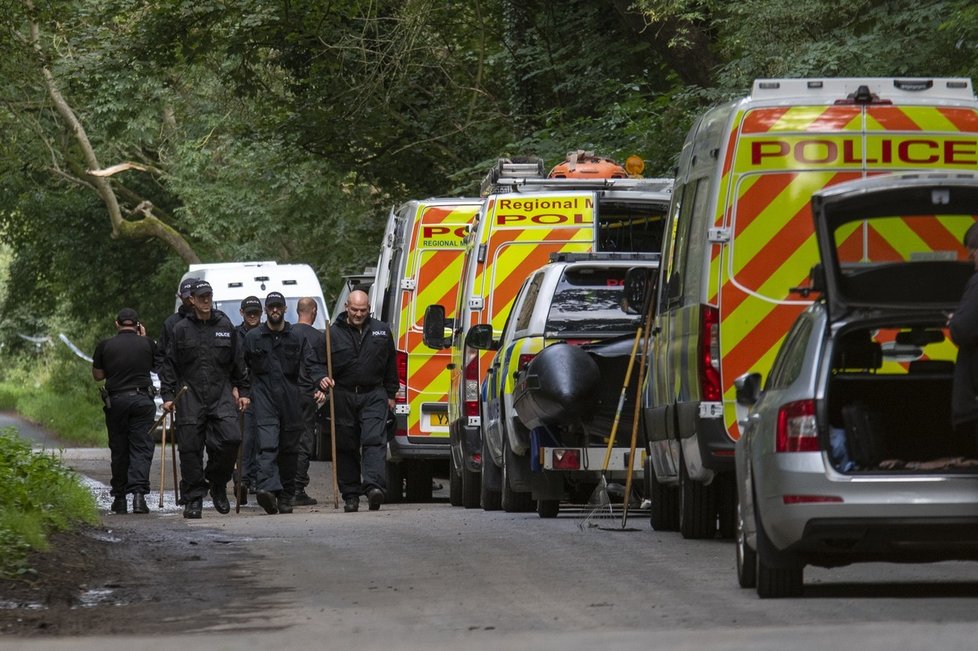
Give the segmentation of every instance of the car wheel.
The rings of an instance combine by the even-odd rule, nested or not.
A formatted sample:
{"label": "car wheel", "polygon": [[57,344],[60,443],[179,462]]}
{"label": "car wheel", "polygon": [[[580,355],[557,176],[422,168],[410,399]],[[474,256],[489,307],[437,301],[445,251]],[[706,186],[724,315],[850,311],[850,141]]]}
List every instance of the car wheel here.
{"label": "car wheel", "polygon": [[401,462],[407,466],[405,470],[406,488],[406,501],[414,503],[426,502],[430,502],[432,498],[432,474],[429,464],[422,460],[409,461]]}
{"label": "car wheel", "polygon": [[540,518],[556,518],[559,512],[560,506],[560,500],[542,499],[537,501],[537,512]]}
{"label": "car wheel", "polygon": [[736,564],[738,582],[741,588],[752,588],[756,586],[757,578],[757,566],[756,551],[747,545],[743,517],[743,510],[739,500],[735,508],[736,512],[735,536]]}
{"label": "car wheel", "polygon": [[449,502],[451,506],[458,507],[463,505],[463,479],[456,468],[453,458],[448,465],[450,465],[449,476]]}
{"label": "car wheel", "polygon": [[[463,468],[461,472],[462,496],[462,506],[468,509],[479,508],[481,499],[481,472],[472,472]],[[483,457],[483,466],[486,460]]]}
{"label": "car wheel", "polygon": [[510,450],[508,442],[504,440],[503,466],[501,480],[501,505],[503,510],[507,512],[529,512],[534,510],[534,506],[531,493],[526,492],[521,492],[513,490],[510,484],[509,477],[509,470],[514,464],[523,461]]}
{"label": "car wheel", "polygon": [[647,459],[645,472],[647,479],[647,486],[650,503],[650,524],[653,530],[660,531],[676,531],[679,527],[679,515],[678,492],[677,487],[662,484],[657,481],[651,464],[651,460]]}
{"label": "car wheel", "polygon": [[500,471],[489,454],[484,440],[482,450],[482,467],[479,475],[480,479],[480,499],[483,510],[488,511],[496,511],[501,509],[501,495],[499,491],[491,488],[492,485],[497,485],[501,482]]}
{"label": "car wheel", "polygon": [[717,528],[716,518],[717,514],[715,497],[716,493],[714,486],[695,481],[690,478],[686,469],[684,456],[680,454],[679,519],[679,529],[683,537],[687,539],[696,539],[711,538],[715,535]]}
{"label": "car wheel", "polygon": [[386,461],[386,473],[387,489],[385,498],[385,502],[390,503],[402,503],[404,494],[403,487],[403,467],[401,463]]}

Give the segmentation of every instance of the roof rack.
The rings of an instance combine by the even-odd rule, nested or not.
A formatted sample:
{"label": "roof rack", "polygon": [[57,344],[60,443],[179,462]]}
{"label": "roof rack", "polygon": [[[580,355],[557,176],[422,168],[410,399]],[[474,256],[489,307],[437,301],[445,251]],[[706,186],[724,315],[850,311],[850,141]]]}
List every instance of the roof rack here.
{"label": "roof rack", "polygon": [[754,81],[751,95],[755,99],[804,98],[820,98],[843,99],[865,87],[867,92],[883,99],[892,99],[930,101],[937,99],[968,101],[974,101],[974,93],[970,78],[802,78],[758,79]]}
{"label": "roof rack", "polygon": [[485,196],[495,191],[497,186],[503,184],[509,184],[530,179],[542,179],[546,178],[544,163],[539,157],[527,156],[528,157],[503,158],[497,159],[496,163],[490,170],[482,182],[480,189],[481,196]]}
{"label": "roof rack", "polygon": [[594,252],[554,252],[549,254],[549,262],[607,261],[628,261],[633,260],[651,262],[657,262],[661,260],[661,253],[657,252],[623,252],[598,251]]}

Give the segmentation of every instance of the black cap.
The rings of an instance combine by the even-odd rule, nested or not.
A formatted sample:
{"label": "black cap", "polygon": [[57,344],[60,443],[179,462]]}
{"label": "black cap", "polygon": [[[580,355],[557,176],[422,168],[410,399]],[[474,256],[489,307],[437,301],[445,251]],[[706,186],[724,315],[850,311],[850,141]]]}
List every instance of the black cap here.
{"label": "black cap", "polygon": [[116,320],[119,325],[129,327],[135,327],[138,323],[138,316],[135,310],[131,308],[122,308],[117,315]]}
{"label": "black cap", "polygon": [[287,304],[286,300],[283,294],[276,292],[271,292],[266,296],[265,303],[266,308],[275,305],[286,306]]}
{"label": "black cap", "polygon": [[240,308],[241,311],[246,313],[255,311],[262,312],[262,304],[259,298],[255,296],[249,296],[241,301]]}
{"label": "black cap", "polygon": [[204,280],[200,280],[195,283],[191,292],[192,296],[197,296],[205,294],[213,294],[211,284]]}
{"label": "black cap", "polygon": [[178,291],[178,295],[180,299],[186,298],[190,296],[193,288],[198,281],[198,279],[193,277],[189,277],[184,279],[181,283]]}

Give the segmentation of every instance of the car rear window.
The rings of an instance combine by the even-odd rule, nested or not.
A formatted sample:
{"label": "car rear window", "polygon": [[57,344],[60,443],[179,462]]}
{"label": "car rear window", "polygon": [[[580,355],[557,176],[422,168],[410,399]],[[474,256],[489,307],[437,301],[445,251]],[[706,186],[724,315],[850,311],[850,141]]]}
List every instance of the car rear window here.
{"label": "car rear window", "polygon": [[626,313],[622,308],[624,279],[627,269],[623,267],[610,268],[592,267],[572,267],[564,270],[553,296],[546,324],[546,332],[556,334],[578,333],[583,334],[611,334],[634,331],[641,322],[642,315]]}

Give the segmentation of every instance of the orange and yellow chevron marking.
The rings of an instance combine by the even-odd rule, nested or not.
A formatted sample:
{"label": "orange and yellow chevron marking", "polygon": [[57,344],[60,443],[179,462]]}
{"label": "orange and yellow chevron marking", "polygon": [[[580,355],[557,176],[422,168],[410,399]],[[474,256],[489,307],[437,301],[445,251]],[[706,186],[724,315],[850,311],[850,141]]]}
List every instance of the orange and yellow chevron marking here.
{"label": "orange and yellow chevron marking", "polygon": [[398,332],[398,349],[408,352],[407,385],[407,398],[410,409],[407,419],[408,435],[414,437],[448,438],[447,427],[430,430],[424,427],[422,405],[426,403],[446,403],[450,381],[450,374],[446,367],[451,358],[450,354],[434,351],[423,345],[421,334],[421,321],[426,307],[432,303],[446,306],[448,317],[453,316],[464,257],[465,237],[480,208],[480,203],[420,205],[412,226],[405,269],[407,276],[415,281],[415,289],[411,291],[394,288],[401,294],[401,307]]}
{"label": "orange and yellow chevron marking", "polygon": [[[725,404],[725,423],[733,439],[739,435],[735,420],[733,379],[753,369],[767,374],[781,342],[805,301],[789,294],[790,288],[802,284],[818,257],[810,208],[811,193],[824,187],[866,175],[904,169],[978,168],[978,140],[969,134],[978,132],[978,112],[972,109],[870,106],[863,121],[860,106],[818,106],[754,109],[744,114],[739,135],[734,128],[726,154],[719,192],[724,200],[717,207],[715,226],[729,225],[734,231],[730,245],[711,249],[710,302],[721,307],[722,378]],[[870,228],[864,243],[861,228],[849,230],[841,250],[848,259],[862,259],[865,247],[873,260],[904,259],[913,251],[958,251],[961,233],[938,221],[912,220],[882,233]]]}
{"label": "orange and yellow chevron marking", "polygon": [[492,288],[488,298],[487,312],[495,329],[500,331],[522,284],[533,271],[548,263],[550,254],[556,252],[587,252],[593,249],[593,231],[589,227],[571,231],[564,229],[552,231],[541,239],[539,233],[526,233],[537,240],[522,244],[522,238],[501,243],[494,235],[493,241],[494,249],[497,253],[496,262],[492,269]]}

